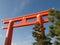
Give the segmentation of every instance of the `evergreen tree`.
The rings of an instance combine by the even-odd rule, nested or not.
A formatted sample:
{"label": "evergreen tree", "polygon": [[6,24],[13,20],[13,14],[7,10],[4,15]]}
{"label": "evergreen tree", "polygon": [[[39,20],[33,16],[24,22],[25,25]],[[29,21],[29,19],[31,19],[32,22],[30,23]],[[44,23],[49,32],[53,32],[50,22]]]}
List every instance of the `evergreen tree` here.
{"label": "evergreen tree", "polygon": [[[60,42],[60,11],[53,8],[51,9],[49,9],[49,13],[48,18],[51,23],[50,28],[49,26],[49,30],[50,30],[48,35],[53,38],[54,37],[56,37],[56,40],[59,40]],[[55,41],[54,44],[55,45],[59,45],[59,42]],[[57,38],[58,36],[59,38]]]}
{"label": "evergreen tree", "polygon": [[57,40],[56,42],[55,40],[54,45],[60,45],[60,44]]}
{"label": "evergreen tree", "polygon": [[32,33],[34,38],[35,38],[36,42],[33,43],[33,45],[52,45],[50,41],[51,39],[44,35],[46,34],[44,32],[45,28],[42,29],[44,30],[41,30],[39,29],[43,27],[37,22],[34,26],[33,31]]}

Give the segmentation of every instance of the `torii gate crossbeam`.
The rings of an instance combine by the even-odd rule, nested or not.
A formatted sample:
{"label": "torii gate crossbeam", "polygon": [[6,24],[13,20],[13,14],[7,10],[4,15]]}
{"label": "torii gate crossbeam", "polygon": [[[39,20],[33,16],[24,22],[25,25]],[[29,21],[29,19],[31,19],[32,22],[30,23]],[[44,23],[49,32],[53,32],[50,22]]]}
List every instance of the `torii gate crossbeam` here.
{"label": "torii gate crossbeam", "polygon": [[[12,18],[6,19],[3,20],[4,25],[5,24],[8,24],[8,26],[3,26],[3,29],[8,29],[6,34],[6,38],[5,43],[4,45],[11,45],[12,36],[13,30],[13,28],[24,26],[36,24],[34,23],[39,22],[42,26],[44,22],[45,23],[49,21],[48,20],[47,18],[43,19],[42,18],[43,16],[47,16],[49,12],[47,11],[49,10],[45,10],[43,11],[30,14],[28,14],[25,16],[20,16]],[[27,19],[31,19],[32,18],[37,18],[37,20],[35,21],[27,22]],[[13,23],[18,21],[22,21],[23,22],[19,24],[15,24]],[[42,31],[42,28],[41,29]]]}

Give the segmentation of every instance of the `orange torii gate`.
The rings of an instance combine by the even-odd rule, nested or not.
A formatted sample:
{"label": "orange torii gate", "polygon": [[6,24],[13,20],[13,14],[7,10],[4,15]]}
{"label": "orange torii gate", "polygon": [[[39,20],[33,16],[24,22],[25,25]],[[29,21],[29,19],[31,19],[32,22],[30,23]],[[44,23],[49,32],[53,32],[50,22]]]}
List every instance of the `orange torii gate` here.
{"label": "orange torii gate", "polygon": [[[43,19],[42,18],[43,16],[47,16],[49,12],[48,10],[45,10],[43,11],[30,14],[28,14],[25,16],[20,16],[12,18],[4,19],[3,22],[4,24],[8,24],[8,26],[3,26],[3,29],[7,29],[6,37],[5,42],[5,44],[3,45],[11,45],[12,37],[13,32],[13,28],[24,26],[32,25],[36,23],[37,22],[41,23],[39,24],[43,26],[43,22],[44,23],[48,22],[48,19],[47,18]],[[37,18],[37,20],[35,21],[27,22],[28,19],[32,19],[33,18]],[[18,24],[14,24],[14,22],[19,22],[17,21],[22,21],[22,23]],[[41,31],[43,28],[42,26]]]}

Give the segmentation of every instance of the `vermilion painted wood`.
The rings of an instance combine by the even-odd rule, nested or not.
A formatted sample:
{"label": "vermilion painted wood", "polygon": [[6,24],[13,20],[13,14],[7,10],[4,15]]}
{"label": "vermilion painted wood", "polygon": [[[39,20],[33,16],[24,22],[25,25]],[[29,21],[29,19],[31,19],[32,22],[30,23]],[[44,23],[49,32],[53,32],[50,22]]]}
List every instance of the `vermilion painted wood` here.
{"label": "vermilion painted wood", "polygon": [[39,22],[42,27],[41,29],[40,27],[40,31],[43,30],[43,23],[44,23],[41,15],[37,15],[37,22]]}
{"label": "vermilion painted wood", "polygon": [[[38,21],[35,21],[31,22],[23,22],[19,24],[15,24],[14,23],[13,28],[25,26],[32,25],[36,23]],[[48,19],[46,17],[43,21],[44,23],[48,22]],[[7,29],[9,27],[7,26],[3,26],[3,29]],[[25,19],[22,21],[27,21]]]}
{"label": "vermilion painted wood", "polygon": [[20,16],[12,18],[5,19],[4,18],[3,23],[8,23],[10,21],[8,20],[13,20],[15,23],[15,21],[19,21],[22,20],[23,17],[27,18],[25,19],[36,18],[37,14],[41,14],[43,16],[49,15],[47,14],[49,13],[48,10],[44,10],[44,11],[34,13],[25,15],[26,16]]}
{"label": "vermilion painted wood", "polygon": [[9,23],[6,35],[5,44],[3,45],[11,45],[12,38],[13,30],[13,24],[15,23],[10,20]]}
{"label": "vermilion painted wood", "polygon": [[[5,44],[3,45],[11,45],[12,36],[13,30],[13,28],[24,26],[31,25],[35,24],[37,22],[41,23],[39,24],[42,25],[42,28],[39,29],[42,30],[43,28],[43,23],[49,22],[48,21],[48,19],[47,18],[43,19],[42,18],[43,16],[47,16],[49,12],[47,11],[49,10],[45,10],[45,11],[38,12],[30,14],[28,14],[25,16],[20,16],[16,17],[3,20],[4,25],[5,24],[8,24],[8,26],[3,26],[3,29],[8,29],[6,35]],[[37,20],[35,21],[27,22],[27,19],[31,19],[32,18],[37,18]],[[15,24],[13,23],[18,21],[22,21],[23,22],[19,24]],[[12,21],[11,22],[11,20],[12,20]]]}
{"label": "vermilion painted wood", "polygon": [[[27,19],[36,18],[37,18],[37,15],[40,14],[42,16],[46,16],[48,14],[48,10],[43,11],[30,14],[28,14],[25,16],[21,16],[13,18],[3,20],[3,23],[9,23],[9,20],[13,20],[13,22],[22,21],[22,23],[20,24],[14,24],[13,26],[14,28],[17,27],[25,26],[34,24],[38,21],[28,22],[27,23]],[[7,26],[3,26],[3,29],[7,29],[9,27]],[[48,21],[48,19],[44,19],[43,21],[44,23]]]}

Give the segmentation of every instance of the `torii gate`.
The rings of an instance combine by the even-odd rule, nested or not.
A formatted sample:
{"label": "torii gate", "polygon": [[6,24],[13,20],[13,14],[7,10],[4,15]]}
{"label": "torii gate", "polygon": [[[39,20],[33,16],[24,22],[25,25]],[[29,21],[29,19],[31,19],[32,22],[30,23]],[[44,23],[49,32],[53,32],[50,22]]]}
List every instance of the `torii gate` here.
{"label": "torii gate", "polygon": [[[44,23],[48,22],[48,19],[46,17],[43,21],[42,17],[45,16],[47,16],[49,12],[48,10],[45,10],[43,11],[30,14],[28,14],[25,16],[20,16],[12,18],[4,19],[3,22],[4,24],[8,24],[8,26],[3,26],[3,29],[7,29],[6,37],[5,42],[5,44],[3,45],[11,45],[12,37],[13,32],[13,28],[24,26],[32,25],[36,23],[37,22],[41,23],[39,24],[43,26],[43,22]],[[27,19],[31,19],[32,18],[37,18],[37,20],[35,21],[27,22]],[[18,24],[14,24],[14,22],[19,22],[17,21],[22,21],[22,23]],[[41,31],[43,28],[42,26]]]}

